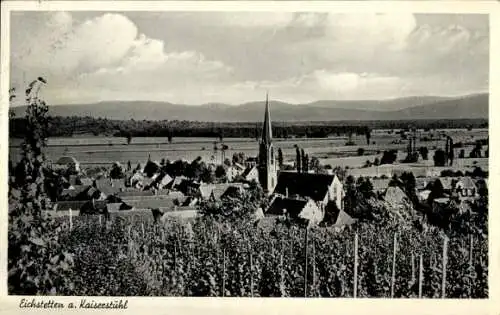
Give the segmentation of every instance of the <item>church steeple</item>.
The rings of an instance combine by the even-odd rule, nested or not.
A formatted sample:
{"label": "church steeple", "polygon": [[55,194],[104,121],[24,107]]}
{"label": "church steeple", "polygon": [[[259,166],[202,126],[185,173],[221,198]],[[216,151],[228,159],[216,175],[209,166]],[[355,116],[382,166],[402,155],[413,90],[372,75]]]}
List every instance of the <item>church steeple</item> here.
{"label": "church steeple", "polygon": [[263,129],[262,138],[262,142],[265,143],[270,144],[272,139],[272,131],[270,115],[269,106],[268,93],[266,93],[266,94],[265,115]]}
{"label": "church steeple", "polygon": [[268,94],[266,93],[265,113],[263,129],[262,134],[259,151],[259,181],[263,189],[267,194],[271,194],[274,190],[277,183],[277,169],[275,156],[274,149],[272,142],[272,128],[270,115],[269,102]]}

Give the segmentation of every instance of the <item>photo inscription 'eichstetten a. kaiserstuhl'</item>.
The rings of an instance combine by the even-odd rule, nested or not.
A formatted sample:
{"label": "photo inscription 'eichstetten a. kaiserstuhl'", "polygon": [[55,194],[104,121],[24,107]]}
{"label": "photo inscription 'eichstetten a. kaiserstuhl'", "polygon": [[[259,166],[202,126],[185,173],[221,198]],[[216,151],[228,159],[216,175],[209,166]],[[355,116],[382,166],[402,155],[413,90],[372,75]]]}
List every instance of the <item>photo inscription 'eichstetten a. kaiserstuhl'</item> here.
{"label": "photo inscription 'eichstetten a. kaiserstuhl'", "polygon": [[[180,12],[14,11],[10,17],[10,43],[8,294],[33,295],[115,297],[107,302],[79,297],[70,308],[127,308],[127,301],[116,296],[300,297],[383,298],[488,298],[489,32],[488,14],[391,14],[304,12]],[[44,307],[49,303],[25,298],[19,307]]]}
{"label": "photo inscription 'eichstetten a. kaiserstuhl'", "polygon": [[73,309],[77,308],[84,309],[128,309],[128,300],[124,300],[122,299],[109,302],[98,302],[94,300],[90,299],[81,299],[78,303],[74,302],[70,302],[66,304],[58,302],[54,300],[38,300],[38,301],[34,298],[30,299],[22,298],[19,304],[19,308],[57,309],[65,309],[63,308]]}

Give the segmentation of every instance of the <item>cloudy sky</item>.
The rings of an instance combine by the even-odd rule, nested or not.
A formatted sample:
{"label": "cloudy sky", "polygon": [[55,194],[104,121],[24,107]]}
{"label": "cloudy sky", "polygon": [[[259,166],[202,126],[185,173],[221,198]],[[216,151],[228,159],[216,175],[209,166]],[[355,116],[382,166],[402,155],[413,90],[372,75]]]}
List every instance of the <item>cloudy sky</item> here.
{"label": "cloudy sky", "polygon": [[41,75],[49,81],[43,95],[50,104],[90,103],[106,100],[152,100],[188,104],[219,102],[235,104],[264,99],[266,89],[272,98],[293,103],[300,103],[329,99],[378,99],[420,95],[459,95],[488,91],[489,59],[489,24],[487,15],[400,14],[394,15],[368,14],[242,12],[235,13],[201,12],[16,12],[11,15],[11,86],[20,89],[31,79]]}

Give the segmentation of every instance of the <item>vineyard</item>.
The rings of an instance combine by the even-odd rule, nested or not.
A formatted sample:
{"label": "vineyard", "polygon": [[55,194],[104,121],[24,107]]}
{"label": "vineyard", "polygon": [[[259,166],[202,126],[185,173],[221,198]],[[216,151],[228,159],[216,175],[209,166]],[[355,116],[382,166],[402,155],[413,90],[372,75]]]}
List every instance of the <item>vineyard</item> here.
{"label": "vineyard", "polygon": [[96,217],[75,217],[70,225],[64,221],[65,228],[59,239],[63,246],[73,253],[74,266],[68,280],[71,284],[57,290],[57,294],[76,295],[137,296],[300,297],[361,297],[430,298],[488,298],[488,240],[481,236],[453,237],[446,241],[438,230],[422,233],[411,230],[400,230],[368,224],[339,231],[322,228],[305,229],[271,224],[256,227],[252,225],[232,225],[228,223],[216,223],[202,217],[191,222],[172,219],[161,225],[156,225],[146,216],[116,217],[106,223]]}

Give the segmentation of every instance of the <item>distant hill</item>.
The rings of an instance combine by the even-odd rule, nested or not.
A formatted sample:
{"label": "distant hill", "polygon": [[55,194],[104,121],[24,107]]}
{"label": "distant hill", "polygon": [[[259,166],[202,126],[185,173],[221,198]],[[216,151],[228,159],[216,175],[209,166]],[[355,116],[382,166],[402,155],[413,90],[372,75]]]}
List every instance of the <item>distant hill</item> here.
{"label": "distant hill", "polygon": [[[271,101],[271,118],[275,121],[325,121],[348,120],[390,120],[435,119],[488,118],[489,94],[475,94],[456,98],[427,96],[423,97],[412,97],[377,101],[367,100],[345,101],[330,101],[326,100],[305,104],[292,104],[276,101]],[[81,116],[104,117],[109,119],[162,120],[216,121],[223,122],[260,121],[263,119],[264,101],[251,102],[235,106],[217,103],[213,103],[196,106],[174,104],[166,102],[140,101],[107,101],[93,104],[50,106],[49,113],[53,116]],[[25,107],[15,107],[11,109],[18,117],[24,115]]]}

